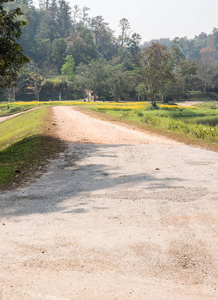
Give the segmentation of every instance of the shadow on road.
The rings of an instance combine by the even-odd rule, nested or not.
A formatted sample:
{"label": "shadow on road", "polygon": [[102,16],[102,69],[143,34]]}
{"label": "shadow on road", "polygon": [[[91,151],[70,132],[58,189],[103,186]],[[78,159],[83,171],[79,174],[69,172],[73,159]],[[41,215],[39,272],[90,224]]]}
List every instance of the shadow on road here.
{"label": "shadow on road", "polygon": [[[93,210],[107,209],[107,207],[97,207],[94,203],[96,197],[101,198],[107,197],[112,199],[116,197],[121,199],[125,198],[134,199],[135,195],[133,187],[137,187],[146,193],[150,190],[158,190],[170,188],[173,181],[182,181],[182,178],[166,178],[159,175],[157,170],[146,172],[139,172],[130,168],[134,165],[134,157],[130,167],[127,154],[126,159],[127,168],[120,163],[120,158],[118,154],[117,148],[128,147],[135,147],[130,145],[92,145],[88,144],[76,145],[69,145],[69,150],[57,160],[51,163],[48,172],[44,174],[34,183],[27,187],[15,191],[2,193],[0,196],[0,217],[19,216],[34,214],[45,214],[62,211],[69,214],[83,214]],[[70,206],[64,202],[70,199]]]}

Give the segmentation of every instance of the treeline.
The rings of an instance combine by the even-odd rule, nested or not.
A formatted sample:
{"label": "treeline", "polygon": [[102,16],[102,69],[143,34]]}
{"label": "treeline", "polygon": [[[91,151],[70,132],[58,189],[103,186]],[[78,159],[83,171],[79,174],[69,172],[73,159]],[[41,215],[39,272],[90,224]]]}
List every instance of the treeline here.
{"label": "treeline", "polygon": [[132,33],[128,20],[124,18],[119,21],[120,34],[117,38],[102,16],[90,17],[90,8],[75,5],[71,8],[65,0],[40,0],[39,9],[35,7],[32,1],[24,0],[19,0],[11,4],[7,4],[8,9],[19,6],[23,12],[25,20],[29,20],[28,25],[23,28],[22,36],[19,40],[19,44],[23,47],[24,54],[31,58],[31,62],[21,69],[17,81],[1,91],[1,99],[5,98],[24,100],[42,99],[41,100],[57,99],[61,92],[62,99],[69,99],[88,98],[91,90],[94,99],[132,100],[149,98],[151,101],[172,99],[176,97],[185,97],[190,90],[218,91],[218,29],[214,28],[213,32],[209,35],[203,33],[190,40],[186,38],[164,39],[147,42],[140,46],[141,38],[138,33]]}

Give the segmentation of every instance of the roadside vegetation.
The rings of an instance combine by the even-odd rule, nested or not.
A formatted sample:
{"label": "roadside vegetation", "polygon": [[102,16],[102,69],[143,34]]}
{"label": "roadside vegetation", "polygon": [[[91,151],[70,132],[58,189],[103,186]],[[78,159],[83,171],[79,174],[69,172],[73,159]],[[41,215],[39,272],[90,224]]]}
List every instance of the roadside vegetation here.
{"label": "roadside vegetation", "polygon": [[2,117],[12,115],[16,113],[22,112],[36,107],[41,107],[45,106],[45,107],[61,105],[80,106],[84,105],[87,106],[87,105],[90,106],[90,102],[78,101],[44,101],[46,102],[40,101],[34,101],[28,102],[22,101],[19,101],[15,102],[4,102],[0,103],[0,117]]}
{"label": "roadside vegetation", "polygon": [[64,149],[64,145],[57,139],[47,134],[48,129],[52,128],[52,121],[49,110],[46,108],[41,108],[16,117],[0,124],[0,190],[10,189],[22,183],[31,181],[38,173],[42,171],[48,162],[48,160],[54,157],[58,153]]}
{"label": "roadside vegetation", "polygon": [[[176,132],[187,137],[205,141],[209,143],[213,143],[218,144],[218,107],[217,102],[208,102],[197,104],[194,106],[181,106],[173,104],[167,104],[159,103],[155,108],[147,102],[95,102],[73,101],[54,101],[42,102],[34,101],[32,102],[15,102],[11,104],[4,103],[0,105],[0,116],[11,114],[13,112],[23,111],[33,107],[46,107],[56,105],[82,106],[98,112],[105,113],[108,115],[112,116],[124,121],[129,121],[152,128],[157,128],[172,132]],[[24,124],[19,124],[13,127],[15,128],[21,126],[22,129]],[[26,124],[29,122],[25,121],[23,122]],[[28,120],[29,113],[28,112],[27,118]],[[25,119],[24,115],[22,118]]]}
{"label": "roadside vegetation", "polygon": [[15,103],[4,102],[0,104],[0,117],[2,117],[12,115],[20,112],[25,111],[38,106],[37,104],[31,103],[23,103],[21,106],[19,103],[13,102]]}
{"label": "roadside vegetation", "polygon": [[129,121],[146,126],[150,128],[158,128],[170,132],[175,132],[180,134],[187,138],[187,137],[205,141],[214,144],[218,144],[218,110],[215,103],[210,103],[200,104],[199,106],[183,107],[176,105],[168,105],[160,104],[154,110],[153,106],[146,103],[139,103],[117,104],[101,104],[92,108],[92,110],[105,113],[120,119]]}
{"label": "roadside vegetation", "polygon": [[190,141],[197,141],[203,146],[212,146],[208,148],[217,150],[218,142],[218,108],[216,102],[204,103],[198,104],[194,106],[180,106],[173,104],[169,105],[157,103],[156,109],[147,102],[95,102],[73,101],[39,102],[36,101],[32,102],[26,102],[4,103],[0,104],[0,116],[7,115],[17,112],[23,111],[34,107],[38,107],[38,109],[30,111],[6,121],[0,124],[0,190],[12,188],[22,183],[28,182],[43,171],[49,159],[53,158],[59,153],[64,150],[65,145],[55,137],[55,132],[50,107],[52,105],[72,105],[85,108],[96,112],[105,114],[110,118],[133,124],[142,128],[166,135],[175,139],[175,137],[184,142],[190,143]]}

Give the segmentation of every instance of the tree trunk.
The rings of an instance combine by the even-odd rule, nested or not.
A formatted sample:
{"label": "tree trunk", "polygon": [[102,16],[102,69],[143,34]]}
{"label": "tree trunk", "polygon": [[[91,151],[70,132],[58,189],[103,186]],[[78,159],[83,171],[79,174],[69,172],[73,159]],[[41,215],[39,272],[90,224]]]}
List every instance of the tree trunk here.
{"label": "tree trunk", "polygon": [[155,107],[156,107],[156,96],[155,92],[152,96],[151,103],[152,101],[152,106]]}
{"label": "tree trunk", "polygon": [[13,90],[14,102],[16,99],[15,100],[16,95],[16,88],[17,87],[13,86]]}

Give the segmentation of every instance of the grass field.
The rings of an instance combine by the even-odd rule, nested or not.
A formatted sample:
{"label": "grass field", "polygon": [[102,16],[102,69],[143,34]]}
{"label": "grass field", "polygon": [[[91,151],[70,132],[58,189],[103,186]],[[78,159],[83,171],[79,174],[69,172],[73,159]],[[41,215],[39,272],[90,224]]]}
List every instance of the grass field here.
{"label": "grass field", "polygon": [[162,129],[168,131],[173,131],[186,136],[196,139],[200,139],[210,143],[218,144],[218,109],[215,103],[207,103],[196,106],[183,107],[176,105],[168,105],[160,104],[157,110],[155,109],[147,103],[138,102],[140,103],[128,103],[128,105],[122,104],[99,104],[92,108],[92,110],[105,113],[120,119],[130,121],[134,123],[143,124],[148,126]]}
{"label": "grass field", "polygon": [[59,140],[45,134],[46,129],[51,125],[49,119],[49,112],[47,108],[41,108],[16,117],[0,124],[0,188],[1,190],[13,188],[18,184],[23,183],[26,181],[30,181],[32,177],[37,175],[37,171],[42,170],[47,163],[49,159],[53,157],[63,149],[64,145]]}

